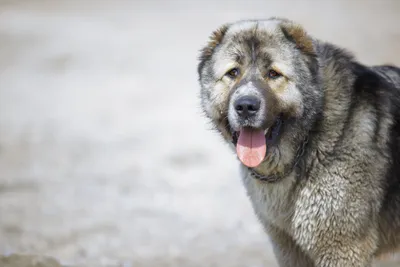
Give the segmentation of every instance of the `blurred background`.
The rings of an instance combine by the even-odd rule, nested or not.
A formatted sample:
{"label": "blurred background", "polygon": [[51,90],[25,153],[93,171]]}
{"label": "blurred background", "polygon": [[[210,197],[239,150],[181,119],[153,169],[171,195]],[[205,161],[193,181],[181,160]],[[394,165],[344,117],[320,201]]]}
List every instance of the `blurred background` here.
{"label": "blurred background", "polygon": [[[391,63],[400,65],[400,1],[341,1],[335,0],[311,1],[199,1],[147,1],[29,0],[0,0],[0,256],[0,266],[29,266],[22,260],[40,262],[21,255],[51,256],[65,266],[254,266],[277,266],[267,237],[256,220],[239,178],[236,158],[209,125],[200,112],[196,67],[199,49],[205,44],[210,33],[223,23],[240,19],[284,16],[302,23],[314,36],[348,48],[365,64]],[[399,266],[394,261],[376,266]],[[53,260],[47,266],[58,266]]]}

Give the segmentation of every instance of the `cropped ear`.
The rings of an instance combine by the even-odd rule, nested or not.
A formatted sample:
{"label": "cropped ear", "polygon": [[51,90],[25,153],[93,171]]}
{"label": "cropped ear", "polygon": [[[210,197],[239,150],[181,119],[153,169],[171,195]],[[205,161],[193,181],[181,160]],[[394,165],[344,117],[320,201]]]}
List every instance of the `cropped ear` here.
{"label": "cropped ear", "polygon": [[222,41],[227,31],[229,26],[228,24],[224,24],[219,28],[212,33],[206,46],[202,49],[201,50],[200,57],[200,61],[205,61],[209,59],[212,55],[215,49]]}
{"label": "cropped ear", "polygon": [[312,39],[306,32],[302,26],[296,23],[289,21],[284,21],[281,25],[281,27],[282,31],[286,38],[295,43],[298,48],[305,53],[311,55],[315,55],[315,52]]}

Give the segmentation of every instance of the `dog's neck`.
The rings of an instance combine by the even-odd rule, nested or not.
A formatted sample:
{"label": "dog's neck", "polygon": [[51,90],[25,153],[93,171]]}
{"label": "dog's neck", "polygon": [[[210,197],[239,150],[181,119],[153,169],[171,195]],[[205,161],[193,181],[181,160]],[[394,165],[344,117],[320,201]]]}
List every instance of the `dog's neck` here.
{"label": "dog's neck", "polygon": [[296,176],[301,175],[302,175],[305,168],[304,163],[305,162],[301,160],[305,154],[309,139],[309,138],[308,134],[303,141],[301,143],[295,155],[295,157],[292,164],[285,172],[281,173],[275,173],[267,174],[269,175],[259,173],[258,171],[252,168],[248,168],[250,175],[255,179],[269,183],[273,183],[278,181],[284,178],[294,172]]}

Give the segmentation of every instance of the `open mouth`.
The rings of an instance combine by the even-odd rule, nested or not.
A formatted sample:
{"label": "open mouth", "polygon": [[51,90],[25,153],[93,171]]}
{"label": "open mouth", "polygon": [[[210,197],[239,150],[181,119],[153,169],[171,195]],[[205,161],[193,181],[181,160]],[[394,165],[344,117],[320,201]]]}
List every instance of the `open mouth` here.
{"label": "open mouth", "polygon": [[[267,144],[271,144],[275,143],[276,140],[280,133],[282,124],[283,124],[283,120],[282,120],[281,116],[277,118],[277,119],[273,125],[264,131],[265,140]],[[238,140],[240,133],[240,131],[231,131],[232,133],[232,141],[235,146],[237,145]]]}
{"label": "open mouth", "polygon": [[236,148],[237,154],[241,162],[245,165],[249,167],[257,167],[265,158],[267,151],[267,145],[271,145],[275,143],[277,139],[280,134],[283,122],[280,115],[276,120],[272,126],[265,130],[248,127],[243,128],[238,131],[232,132],[232,141]]}
{"label": "open mouth", "polygon": [[[278,117],[278,118],[272,126],[265,130],[264,129],[265,142],[268,144],[273,144],[279,136],[283,122],[281,117]],[[232,133],[232,143],[236,146],[237,143],[239,138],[240,131],[231,131]]]}

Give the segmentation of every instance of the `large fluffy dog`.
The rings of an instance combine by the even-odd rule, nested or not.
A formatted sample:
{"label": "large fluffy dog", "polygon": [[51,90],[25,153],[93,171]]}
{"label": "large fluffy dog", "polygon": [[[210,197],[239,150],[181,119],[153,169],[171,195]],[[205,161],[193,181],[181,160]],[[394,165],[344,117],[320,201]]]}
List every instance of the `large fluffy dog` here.
{"label": "large fluffy dog", "polygon": [[231,144],[241,162],[241,170],[243,181],[256,213],[271,239],[280,266],[370,266],[374,257],[394,250],[400,243],[400,69],[390,66],[367,67],[359,63],[347,52],[331,44],[320,41],[308,35],[302,27],[286,19],[273,18],[266,20],[241,21],[224,25],[213,33],[208,44],[202,49],[198,69],[201,92],[201,101],[204,112],[224,139]]}

